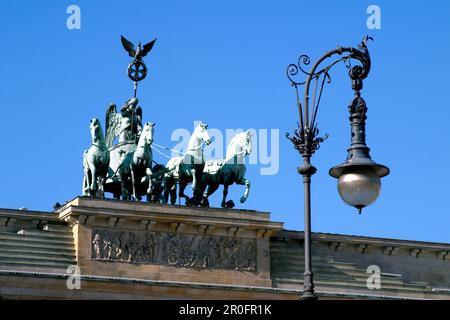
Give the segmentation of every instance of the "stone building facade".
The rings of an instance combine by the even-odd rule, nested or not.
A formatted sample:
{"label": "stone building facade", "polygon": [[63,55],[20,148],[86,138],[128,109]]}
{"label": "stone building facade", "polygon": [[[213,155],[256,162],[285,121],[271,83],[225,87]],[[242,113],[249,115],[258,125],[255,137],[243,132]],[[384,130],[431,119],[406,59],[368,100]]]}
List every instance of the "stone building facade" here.
{"label": "stone building facade", "polygon": [[[112,200],[101,200],[82,197],[72,200],[53,212],[42,212],[0,209],[0,298],[5,299],[299,299],[303,283],[303,232],[283,230],[283,223],[270,221],[270,213],[259,211],[184,207]],[[324,299],[450,299],[450,245],[446,244],[317,233],[312,238],[314,279],[318,296]]]}

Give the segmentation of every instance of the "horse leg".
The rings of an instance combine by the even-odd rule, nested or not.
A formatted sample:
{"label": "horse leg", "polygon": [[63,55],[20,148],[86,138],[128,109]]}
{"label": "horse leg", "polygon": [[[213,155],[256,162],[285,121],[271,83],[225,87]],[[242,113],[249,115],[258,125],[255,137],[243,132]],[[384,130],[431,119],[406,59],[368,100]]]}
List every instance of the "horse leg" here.
{"label": "horse leg", "polygon": [[135,178],[135,174],[133,169],[133,165],[131,163],[130,165],[131,180],[132,186],[132,201],[137,201],[136,193],[136,189],[135,184],[136,183]]}
{"label": "horse leg", "polygon": [[151,196],[152,190],[153,192],[152,187],[153,187],[152,180],[153,173],[151,169],[149,168],[147,168],[146,171],[146,175],[148,178],[148,183],[149,183],[146,194]]}
{"label": "horse leg", "polygon": [[165,197],[165,180],[162,180],[161,183],[160,187],[158,189],[158,199],[159,199],[158,203],[167,203],[167,201]]}
{"label": "horse leg", "polygon": [[195,190],[197,186],[197,182],[196,171],[195,169],[191,169],[187,171],[188,173],[188,175],[192,176],[192,186],[191,186],[193,190]]}
{"label": "horse leg", "polygon": [[218,189],[219,185],[220,184],[209,184],[206,191],[203,195],[203,199],[202,202],[209,206],[209,202],[208,198]]}
{"label": "horse leg", "polygon": [[121,184],[122,194],[122,200],[128,200],[128,193],[126,187],[125,181],[121,180]]}
{"label": "horse leg", "polygon": [[251,184],[249,180],[248,180],[243,177],[238,182],[237,180],[237,184],[241,185],[245,185],[246,188],[243,196],[241,197],[240,202],[243,203],[247,200],[249,193]]}
{"label": "horse leg", "polygon": [[98,185],[97,184],[97,175],[96,168],[94,164],[95,163],[90,163],[89,165],[91,173],[91,178],[90,195],[93,197],[95,197]]}
{"label": "horse leg", "polygon": [[89,196],[89,188],[90,184],[89,179],[89,171],[88,167],[84,167],[83,187],[83,196]]}
{"label": "horse leg", "polygon": [[186,183],[181,183],[180,181],[179,186],[179,194],[178,194],[180,198],[184,198],[186,202],[186,205],[190,204],[189,203],[189,198],[184,192],[187,185]]}
{"label": "horse leg", "polygon": [[173,185],[173,179],[169,177],[164,177],[164,203],[167,204],[169,200],[169,194]]}
{"label": "horse leg", "polygon": [[177,197],[176,190],[177,192],[176,188],[176,184],[175,181],[170,189],[170,201],[172,205],[175,205],[176,203]]}
{"label": "horse leg", "polygon": [[121,179],[122,198],[122,200],[129,200],[127,185],[126,181],[127,179],[127,175],[123,166],[121,169],[120,175]]}
{"label": "horse leg", "polygon": [[99,175],[98,178],[98,189],[96,193],[96,197],[99,198],[104,198],[104,177],[101,175]]}
{"label": "horse leg", "polygon": [[229,185],[228,184],[224,184],[223,194],[223,198],[221,203],[221,207],[224,208],[226,207],[226,200],[228,193],[228,189]]}

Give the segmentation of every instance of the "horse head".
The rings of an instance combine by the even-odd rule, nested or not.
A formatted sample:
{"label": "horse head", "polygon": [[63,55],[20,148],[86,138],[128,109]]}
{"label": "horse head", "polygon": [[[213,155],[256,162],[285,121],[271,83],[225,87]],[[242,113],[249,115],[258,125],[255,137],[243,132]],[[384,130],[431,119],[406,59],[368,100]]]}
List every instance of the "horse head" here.
{"label": "horse head", "polygon": [[212,142],[211,141],[207,128],[208,128],[208,125],[203,123],[200,123],[194,131],[193,136],[194,137],[195,137],[208,145]]}
{"label": "horse head", "polygon": [[92,142],[93,143],[103,142],[104,141],[103,134],[101,126],[99,119],[95,118],[94,118],[90,120],[90,127]]}
{"label": "horse head", "polygon": [[244,132],[242,136],[241,141],[244,152],[245,150],[245,155],[250,155],[252,151],[252,143],[253,131],[252,133],[249,129],[248,131]]}
{"label": "horse head", "polygon": [[242,159],[246,156],[251,154],[252,150],[252,140],[253,134],[250,130],[240,133],[233,137],[228,146],[226,156],[226,161],[227,161],[236,156],[238,159]]}
{"label": "horse head", "polygon": [[151,122],[147,122],[144,126],[140,135],[138,146],[142,146],[146,145],[147,146],[152,144],[153,142],[154,132],[154,128],[155,124]]}

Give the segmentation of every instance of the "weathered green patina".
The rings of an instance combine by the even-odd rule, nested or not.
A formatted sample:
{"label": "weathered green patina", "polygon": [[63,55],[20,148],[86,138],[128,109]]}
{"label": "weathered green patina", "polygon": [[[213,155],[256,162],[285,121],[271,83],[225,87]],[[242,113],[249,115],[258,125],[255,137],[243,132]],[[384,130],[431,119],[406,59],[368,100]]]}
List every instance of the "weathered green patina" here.
{"label": "weathered green patina", "polygon": [[[250,181],[245,178],[246,168],[244,162],[245,157],[252,152],[252,135],[249,131],[236,135],[230,142],[225,159],[204,161],[203,148],[211,143],[207,124],[201,123],[197,126],[190,138],[185,154],[170,159],[165,166],[157,163],[153,159],[152,146],[154,134],[154,123],[148,122],[142,126],[143,113],[136,95],[136,89],[137,83],[145,78],[146,72],[142,75],[129,73],[131,67],[137,68],[138,64],[145,67],[142,59],[152,48],[156,39],[141,48],[140,44],[136,47],[122,36],[121,40],[125,49],[134,60],[129,66],[128,71],[129,77],[134,81],[135,89],[135,96],[127,100],[118,113],[115,103],[111,103],[106,110],[106,124],[105,137],[104,139],[99,120],[94,118],[91,123],[92,147],[84,153],[84,168],[83,195],[97,198],[104,197],[104,192],[110,192],[116,199],[140,201],[144,195],[149,202],[176,204],[178,183],[178,196],[185,199],[186,205],[209,206],[208,197],[216,191],[220,185],[224,185],[223,196],[221,206],[228,208],[235,206],[233,201],[227,201],[228,187],[234,183],[246,186],[244,194],[239,201],[244,204],[248,196],[250,188]],[[190,182],[193,190],[193,197],[185,195],[185,189]]]}

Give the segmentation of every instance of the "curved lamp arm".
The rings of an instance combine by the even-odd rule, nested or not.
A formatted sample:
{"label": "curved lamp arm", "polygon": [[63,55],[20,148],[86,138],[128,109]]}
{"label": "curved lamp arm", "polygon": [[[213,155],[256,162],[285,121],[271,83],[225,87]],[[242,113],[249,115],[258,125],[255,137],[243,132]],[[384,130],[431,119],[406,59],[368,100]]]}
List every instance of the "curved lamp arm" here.
{"label": "curved lamp arm", "polygon": [[[371,62],[370,55],[367,46],[367,41],[374,39],[366,36],[358,47],[359,49],[351,47],[338,47],[326,53],[320,58],[315,63],[308,73],[302,65],[306,66],[310,64],[310,58],[306,55],[301,55],[298,60],[297,64],[289,64],[286,70],[286,74],[296,92],[297,104],[300,119],[299,130],[294,130],[294,137],[290,137],[289,134],[285,134],[294,144],[295,148],[304,156],[310,157],[319,147],[320,143],[324,141],[328,136],[318,137],[319,131],[316,125],[316,118],[325,82],[331,83],[330,69],[341,61],[346,63],[352,82],[352,88],[359,97],[359,92],[362,88],[362,80],[366,78],[370,72]],[[303,106],[302,106],[297,88],[302,85],[305,85],[304,98]],[[306,81],[300,83],[293,78],[300,72],[307,75]],[[324,67],[319,68],[324,61],[335,55],[339,55],[340,57]],[[310,99],[311,83],[314,79],[314,87],[312,99],[312,105],[310,105]],[[351,66],[351,60],[358,60],[362,65]],[[342,56],[345,52],[346,55]]]}

